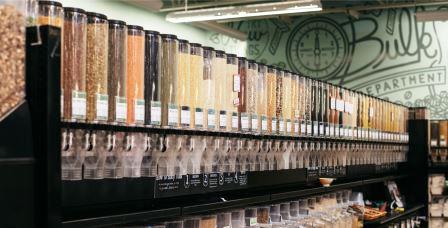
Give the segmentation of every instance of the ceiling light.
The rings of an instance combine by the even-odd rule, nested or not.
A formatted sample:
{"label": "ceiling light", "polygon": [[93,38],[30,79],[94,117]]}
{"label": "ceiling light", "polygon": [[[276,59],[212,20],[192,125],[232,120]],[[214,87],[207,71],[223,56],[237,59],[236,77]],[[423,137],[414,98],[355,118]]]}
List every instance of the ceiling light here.
{"label": "ceiling light", "polygon": [[417,22],[434,21],[447,21],[448,19],[448,12],[445,10],[442,10],[438,11],[419,11],[415,13],[416,19]]}
{"label": "ceiling light", "polygon": [[173,12],[166,15],[166,20],[175,23],[205,21],[212,21],[239,18],[244,18],[264,16],[274,15],[289,14],[307,12],[322,11],[321,3],[320,0],[294,0],[296,1],[291,1],[257,4],[252,4],[240,6],[219,7],[215,8],[195,10],[190,10]]}

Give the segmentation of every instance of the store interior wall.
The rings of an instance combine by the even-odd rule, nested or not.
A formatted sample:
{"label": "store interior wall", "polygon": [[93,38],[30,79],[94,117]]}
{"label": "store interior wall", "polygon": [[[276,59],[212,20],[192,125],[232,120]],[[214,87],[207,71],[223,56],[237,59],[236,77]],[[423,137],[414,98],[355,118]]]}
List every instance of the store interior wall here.
{"label": "store interior wall", "polygon": [[205,46],[209,46],[240,56],[245,56],[246,42],[220,34],[213,33],[187,24],[176,24],[165,21],[164,15],[151,12],[147,10],[123,1],[115,0],[58,0],[65,7],[74,7],[81,8],[85,10],[100,13],[107,15],[109,19],[116,19],[125,21],[127,24],[131,24],[143,26],[147,30],[153,30],[165,33],[177,35],[181,39],[185,39],[191,42],[199,43]]}
{"label": "store interior wall", "polygon": [[[410,106],[428,106],[434,119],[448,118],[448,88],[447,79],[448,47],[448,22],[441,21],[421,22],[416,22],[415,11],[433,10],[429,8],[418,7],[361,12],[358,20],[346,14],[325,14],[314,16],[305,16],[292,18],[291,23],[286,20],[270,19],[235,22],[229,24],[232,27],[248,33],[247,57],[262,62],[283,67],[302,74],[326,80],[373,95]],[[442,10],[448,8],[441,5]]]}

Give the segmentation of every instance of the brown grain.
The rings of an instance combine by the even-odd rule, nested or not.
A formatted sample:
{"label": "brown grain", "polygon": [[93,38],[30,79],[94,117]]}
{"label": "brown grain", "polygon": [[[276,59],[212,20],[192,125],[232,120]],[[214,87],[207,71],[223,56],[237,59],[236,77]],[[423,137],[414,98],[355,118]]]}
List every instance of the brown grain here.
{"label": "brown grain", "polygon": [[0,8],[0,52],[0,73],[2,80],[0,80],[0,120],[12,109],[21,103],[25,96],[25,46],[25,18],[15,7],[7,5],[2,5]]}

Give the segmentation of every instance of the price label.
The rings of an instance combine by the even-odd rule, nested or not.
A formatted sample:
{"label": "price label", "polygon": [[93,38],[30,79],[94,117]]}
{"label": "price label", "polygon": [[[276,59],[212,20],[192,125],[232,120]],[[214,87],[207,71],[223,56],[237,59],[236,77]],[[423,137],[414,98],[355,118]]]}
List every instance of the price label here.
{"label": "price label", "polygon": [[231,119],[232,129],[234,130],[238,130],[238,114],[235,112],[233,112],[232,115],[232,121]]}
{"label": "price label", "polygon": [[177,126],[178,122],[178,110],[177,105],[173,104],[168,104],[168,125],[171,126]]}
{"label": "price label", "polygon": [[241,75],[237,74],[233,76],[233,91],[236,92],[240,92],[240,76]]}
{"label": "price label", "polygon": [[145,111],[145,100],[141,99],[137,99],[136,98],[134,107],[135,109],[135,120],[136,124],[142,124],[144,123]]}
{"label": "price label", "polygon": [[188,106],[182,106],[181,109],[181,125],[184,126],[189,126],[190,124],[190,110]]}
{"label": "price label", "polygon": [[330,99],[330,108],[334,110],[335,108],[336,110],[336,99],[332,97]]}
{"label": "price label", "polygon": [[203,109],[201,108],[196,108],[195,111],[195,119],[194,117],[195,121],[195,127],[198,128],[202,128],[204,125],[204,118]]}
{"label": "price label", "polygon": [[96,106],[97,110],[96,117],[97,120],[107,121],[108,117],[108,95],[101,94],[97,94],[96,97]]}
{"label": "price label", "polygon": [[256,114],[252,114],[251,117],[251,127],[252,131],[257,131],[258,129],[258,116]]}
{"label": "price label", "polygon": [[161,103],[157,101],[151,101],[151,125],[160,125],[161,123]]}
{"label": "price label", "polygon": [[215,110],[213,109],[208,109],[207,114],[207,121],[208,129],[214,129],[216,125],[215,122],[216,118],[215,114]]}
{"label": "price label", "polygon": [[275,133],[277,130],[277,119],[274,117],[273,116],[271,123],[272,133]]}
{"label": "price label", "polygon": [[219,117],[219,121],[220,129],[226,129],[227,123],[227,116],[226,111],[222,111],[221,109]]}
{"label": "price label", "polygon": [[336,101],[336,109],[339,111],[343,112],[344,110],[344,101],[339,99],[337,100]]}
{"label": "price label", "polygon": [[247,113],[241,113],[241,127],[243,131],[248,131],[249,129],[249,117]]}
{"label": "price label", "polygon": [[295,121],[294,124],[294,133],[297,134],[298,134],[300,129],[300,125],[298,121]]}
{"label": "price label", "polygon": [[72,93],[72,118],[77,119],[85,119],[86,117],[86,92],[74,91]]}
{"label": "price label", "polygon": [[313,134],[314,136],[318,136],[318,127],[319,127],[317,123],[318,122],[314,122],[313,127]]}
{"label": "price label", "polygon": [[292,121],[288,120],[286,122],[286,131],[287,133],[291,133],[292,131],[292,127],[291,122]]}
{"label": "price label", "polygon": [[324,124],[323,123],[319,123],[319,135],[322,136],[324,135]]}
{"label": "price label", "polygon": [[279,122],[279,132],[284,133],[285,131],[283,118],[282,120],[280,117]]}
{"label": "price label", "polygon": [[115,99],[116,106],[115,115],[115,120],[118,122],[126,122],[127,116],[127,104],[126,99],[127,98],[123,97],[116,96]]}
{"label": "price label", "polygon": [[302,120],[300,124],[301,125],[300,130],[301,135],[305,135],[306,134],[307,126],[305,122],[305,121]]}
{"label": "price label", "polygon": [[265,132],[266,132],[268,128],[267,128],[268,126],[267,121],[267,117],[263,115],[262,117],[261,115],[262,121],[261,119],[262,125],[262,131]]}
{"label": "price label", "polygon": [[306,133],[309,135],[313,134],[312,133],[312,124],[310,123],[308,123],[306,127]]}

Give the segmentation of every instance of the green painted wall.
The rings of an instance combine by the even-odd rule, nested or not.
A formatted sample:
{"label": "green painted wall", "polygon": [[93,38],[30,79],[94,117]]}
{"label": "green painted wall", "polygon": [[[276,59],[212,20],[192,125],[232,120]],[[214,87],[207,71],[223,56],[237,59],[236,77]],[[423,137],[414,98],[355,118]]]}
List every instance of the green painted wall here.
{"label": "green painted wall", "polygon": [[[117,0],[58,0],[65,7],[77,7],[88,11],[92,11],[105,14],[111,19],[117,19],[125,21],[129,24],[133,24],[143,26],[145,29],[158,31],[164,33],[175,34],[180,38],[189,40],[191,42],[200,43],[207,46],[211,46],[217,49],[223,50],[229,53],[233,53],[241,56],[245,56],[246,43],[223,35],[217,35],[199,28],[186,24],[176,24],[165,21],[165,19],[163,15],[156,14],[127,3]],[[213,42],[219,36],[220,42]]]}
{"label": "green painted wall", "polygon": [[229,26],[250,33],[246,51],[248,57],[266,63],[281,66],[302,74],[330,81],[374,95],[410,106],[425,106],[430,107],[432,118],[448,118],[448,90],[447,79],[448,47],[448,22],[416,22],[414,12],[428,10],[420,7],[365,12],[358,20],[343,14],[334,14],[318,16],[307,16],[296,18],[290,25],[278,20],[261,20],[233,23]]}

